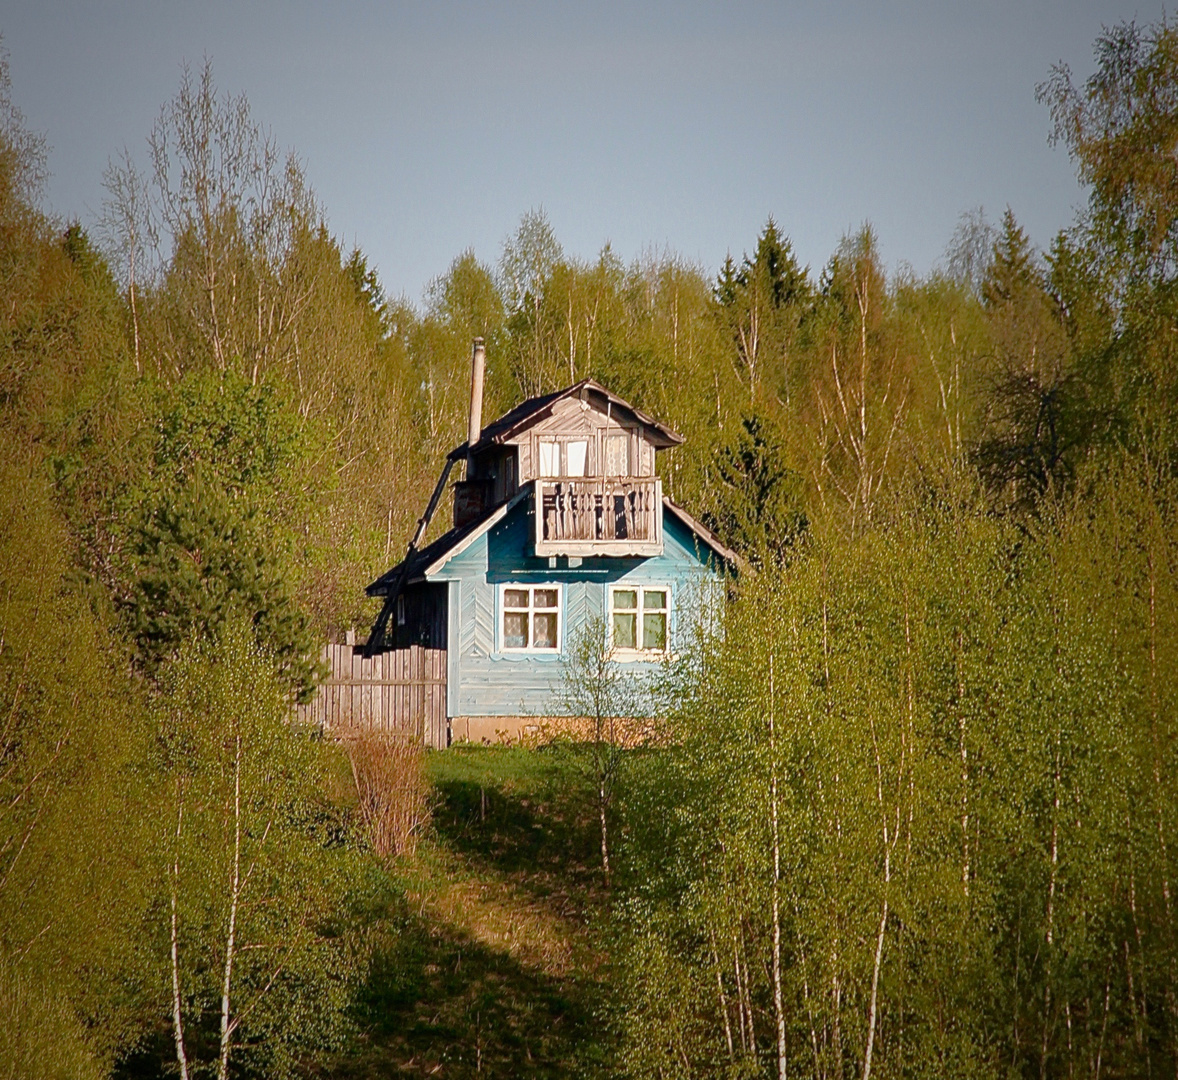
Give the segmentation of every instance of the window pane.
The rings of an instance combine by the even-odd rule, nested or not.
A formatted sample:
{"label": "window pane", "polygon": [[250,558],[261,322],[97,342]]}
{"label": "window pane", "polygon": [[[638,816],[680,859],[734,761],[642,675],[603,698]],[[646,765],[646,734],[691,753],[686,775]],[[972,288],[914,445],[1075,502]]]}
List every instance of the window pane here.
{"label": "window pane", "polygon": [[526,612],[509,612],[504,613],[504,647],[509,649],[526,648],[528,644],[528,616]]}
{"label": "window pane", "polygon": [[553,589],[535,589],[533,596],[533,607],[538,608],[555,608],[558,606],[557,601],[557,590]]}
{"label": "window pane", "polygon": [[613,597],[614,610],[637,610],[637,590],[620,590],[614,590]]}
{"label": "window pane", "polygon": [[629,436],[622,434],[606,435],[605,442],[605,474],[609,476],[622,476],[629,475]]}
{"label": "window pane", "polygon": [[507,589],[504,593],[504,604],[505,608],[528,608],[528,590],[524,589]]}
{"label": "window pane", "polygon": [[559,444],[553,440],[539,442],[539,475],[548,477],[560,475],[559,456]]}
{"label": "window pane", "polygon": [[654,609],[659,610],[666,610],[666,590],[654,590],[646,589],[643,594],[644,598],[643,603],[644,608],[648,610]]}
{"label": "window pane", "polygon": [[566,448],[568,468],[567,475],[572,476],[582,476],[586,475],[588,443],[584,440],[577,440],[566,443]]}
{"label": "window pane", "polygon": [[533,615],[534,647],[555,649],[557,645],[557,612],[538,612]]}
{"label": "window pane", "polygon": [[613,635],[613,644],[615,648],[632,649],[637,647],[636,635],[637,625],[637,615],[633,613],[615,612],[612,617]]}
{"label": "window pane", "polygon": [[643,616],[643,648],[650,650],[664,650],[666,643],[666,613],[653,614],[648,612]]}

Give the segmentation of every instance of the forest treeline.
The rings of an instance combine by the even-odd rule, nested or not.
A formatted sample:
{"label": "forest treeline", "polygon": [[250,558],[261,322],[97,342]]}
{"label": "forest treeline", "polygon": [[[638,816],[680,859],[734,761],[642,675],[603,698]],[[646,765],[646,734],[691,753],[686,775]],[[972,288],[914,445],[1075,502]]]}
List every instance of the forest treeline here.
{"label": "forest treeline", "polygon": [[187,73],[137,153],[112,158],[102,219],[85,229],[41,209],[46,150],[24,124],[0,70],[0,736],[0,1011],[0,1060],[22,1076],[99,1075],[150,1058],[188,1075],[295,1075],[348,1041],[385,879],[330,790],[324,744],[288,723],[290,701],[313,691],[318,643],[374,618],[362,587],[399,558],[449,450],[464,438],[471,338],[487,339],[487,416],[590,375],[687,437],[662,465],[665,489],[747,560],[719,634],[673,665],[666,749],[631,760],[623,784],[610,956],[617,1072],[641,1076],[1153,1076],[1178,1068],[1178,874],[1176,412],[1178,401],[1178,29],[1117,25],[1096,42],[1096,74],[1078,86],[1061,66],[1038,93],[1089,197],[1075,224],[1038,251],[1012,212],[964,214],[937,271],[888,274],[870,225],[846,237],[823,268],[803,267],[774,219],[715,275],[673,254],[568,256],[540,209],[525,214],[492,266],[463,251],[415,304],[386,296],[367,257],[335,240],[298,159],[281,151],[242,100],[217,91],[209,65]]}

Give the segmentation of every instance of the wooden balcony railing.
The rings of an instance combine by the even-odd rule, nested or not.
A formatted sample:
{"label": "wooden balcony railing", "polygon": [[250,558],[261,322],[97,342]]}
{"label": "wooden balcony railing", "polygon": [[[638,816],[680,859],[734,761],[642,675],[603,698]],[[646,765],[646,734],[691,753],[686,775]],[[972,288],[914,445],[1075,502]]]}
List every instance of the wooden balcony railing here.
{"label": "wooden balcony railing", "polygon": [[611,477],[607,478],[543,479],[536,480],[535,550],[538,556],[565,555],[635,555],[644,556],[661,554],[663,550],[661,481],[657,478]]}

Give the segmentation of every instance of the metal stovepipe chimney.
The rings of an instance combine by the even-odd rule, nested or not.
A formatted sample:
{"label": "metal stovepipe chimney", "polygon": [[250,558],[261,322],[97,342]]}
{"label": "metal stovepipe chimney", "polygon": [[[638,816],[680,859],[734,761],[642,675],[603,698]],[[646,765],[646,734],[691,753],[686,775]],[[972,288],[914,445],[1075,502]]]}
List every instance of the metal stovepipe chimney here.
{"label": "metal stovepipe chimney", "polygon": [[476,337],[473,341],[470,402],[467,446],[468,474],[472,450],[479,439],[481,431],[481,419],[485,369],[485,346],[483,337]]}

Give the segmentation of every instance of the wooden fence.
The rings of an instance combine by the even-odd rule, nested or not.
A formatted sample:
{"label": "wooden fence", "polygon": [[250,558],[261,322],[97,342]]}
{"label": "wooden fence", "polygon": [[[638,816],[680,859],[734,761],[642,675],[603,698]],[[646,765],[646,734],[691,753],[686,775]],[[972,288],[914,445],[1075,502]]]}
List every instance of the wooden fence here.
{"label": "wooden fence", "polygon": [[446,650],[415,645],[394,649],[369,658],[363,657],[363,647],[346,644],[327,644],[322,655],[330,672],[310,703],[296,707],[299,718],[336,735],[353,727],[399,733],[419,738],[429,747],[446,748],[448,741],[446,694]]}

